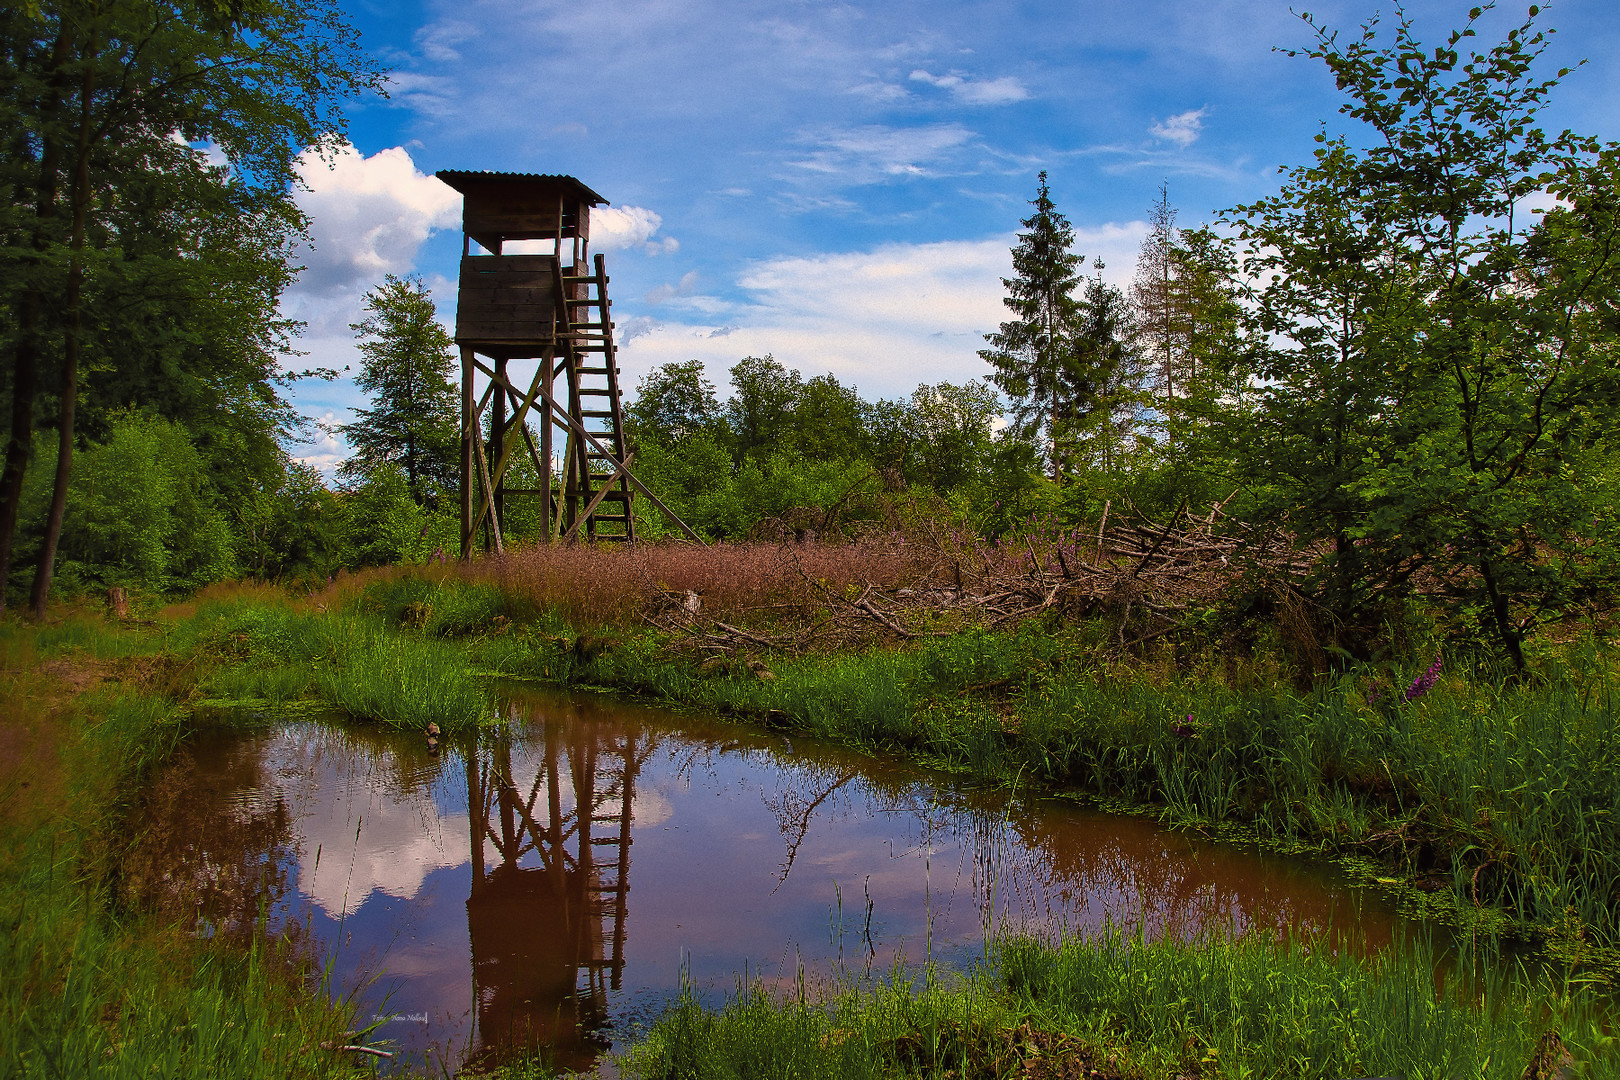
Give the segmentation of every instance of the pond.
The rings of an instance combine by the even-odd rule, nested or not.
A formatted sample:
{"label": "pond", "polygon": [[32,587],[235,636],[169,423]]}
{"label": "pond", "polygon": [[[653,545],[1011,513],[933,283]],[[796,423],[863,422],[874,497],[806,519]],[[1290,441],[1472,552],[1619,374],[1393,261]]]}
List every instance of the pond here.
{"label": "pond", "polygon": [[1170,832],[1143,818],[1099,813],[1064,800],[973,789],[959,779],[831,746],[604,698],[507,689],[499,728],[432,754],[423,738],[316,720],[211,733],[190,742],[151,787],[145,838],[125,874],[137,890],[195,910],[200,933],[244,933],[263,918],[331,967],[332,992],[357,995],[363,1020],[381,1019],[370,1041],[435,1072],[499,1059],[515,1047],[548,1044],[560,1065],[584,1070],[615,1045],[633,1040],[687,984],[718,1002],[744,979],[784,988],[880,975],[930,962],[960,968],[982,954],[988,927],[1074,930],[1141,922],[1150,934],[1192,935],[1204,930],[1351,928],[1371,948],[1388,941],[1399,920],[1389,905],[1328,867]]}

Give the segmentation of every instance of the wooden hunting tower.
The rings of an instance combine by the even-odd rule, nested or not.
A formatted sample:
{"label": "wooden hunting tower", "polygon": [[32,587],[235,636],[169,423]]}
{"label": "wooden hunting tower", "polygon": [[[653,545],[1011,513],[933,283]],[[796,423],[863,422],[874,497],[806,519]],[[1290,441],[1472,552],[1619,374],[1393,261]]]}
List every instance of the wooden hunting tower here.
{"label": "wooden hunting tower", "polygon": [[[543,533],[547,538],[634,541],[633,496],[640,492],[692,539],[698,538],[631,473],[632,455],[626,442],[604,258],[589,255],[590,209],[607,201],[572,176],[441,170],[435,175],[464,196],[463,234],[455,337],[462,363],[461,557],[469,558],[480,531],[497,552],[502,551],[502,526],[510,498],[536,499]],[[513,463],[526,453],[538,478],[532,488],[507,485]]]}

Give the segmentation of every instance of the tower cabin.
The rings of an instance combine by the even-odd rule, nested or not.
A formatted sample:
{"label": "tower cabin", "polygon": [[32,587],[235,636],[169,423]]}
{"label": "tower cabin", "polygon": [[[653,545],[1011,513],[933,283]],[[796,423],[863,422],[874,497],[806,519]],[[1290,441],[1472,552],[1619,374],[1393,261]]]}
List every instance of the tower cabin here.
{"label": "tower cabin", "polygon": [[[634,541],[633,496],[643,494],[691,539],[697,537],[631,473],[633,456],[626,443],[604,257],[589,253],[590,209],[608,201],[571,176],[446,170],[435,175],[463,195],[463,238],[455,332],[462,367],[461,488],[461,557],[469,559],[480,534],[486,547],[503,551],[502,527],[511,498],[536,503],[541,535],[549,540]],[[513,464],[526,458],[532,465],[532,486],[513,485]]]}

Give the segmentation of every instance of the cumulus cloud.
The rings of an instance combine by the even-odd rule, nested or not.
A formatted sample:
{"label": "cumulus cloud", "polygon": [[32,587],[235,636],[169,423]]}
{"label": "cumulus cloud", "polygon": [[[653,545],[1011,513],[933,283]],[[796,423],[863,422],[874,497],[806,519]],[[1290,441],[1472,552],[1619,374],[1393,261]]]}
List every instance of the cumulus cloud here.
{"label": "cumulus cloud", "polygon": [[954,72],[946,75],[935,75],[924,69],[918,69],[911,72],[910,77],[912,81],[921,82],[947,91],[959,102],[970,105],[999,105],[1015,103],[1030,98],[1029,91],[1014,77],[1004,77],[992,80],[974,80]]}
{"label": "cumulus cloud", "polygon": [[598,207],[591,211],[591,242],[594,249],[605,252],[636,249],[652,255],[671,253],[679,249],[679,242],[673,237],[655,237],[662,224],[662,217],[650,209],[633,206],[619,207]]}
{"label": "cumulus cloud", "polygon": [[295,196],[300,207],[309,217],[313,246],[298,253],[306,266],[297,287],[306,292],[334,292],[379,282],[386,273],[404,274],[413,268],[419,247],[433,232],[460,224],[461,195],[437,179],[419,171],[403,146],[382,150],[368,158],[350,145],[339,150],[328,164],[310,150],[300,160],[298,171],[307,188]]}
{"label": "cumulus cloud", "polygon": [[[641,329],[633,342],[624,342],[620,356],[629,379],[664,363],[702,359],[711,379],[724,388],[728,369],[744,356],[769,354],[809,376],[829,371],[868,397],[908,395],[920,382],[961,381],[983,376],[987,369],[976,353],[984,346],[983,336],[1011,316],[1003,304],[1002,278],[1010,276],[1012,235],[981,240],[887,245],[869,251],[771,259],[754,265],[738,280],[749,301],[723,312],[724,318],[706,322],[663,320]],[[1116,284],[1129,283],[1145,224],[1133,222],[1076,231],[1076,250],[1106,262],[1105,278]]]}
{"label": "cumulus cloud", "polygon": [[[297,346],[304,354],[288,366],[349,369],[349,377],[332,382],[306,382],[295,387],[290,397],[303,412],[322,417],[323,425],[341,425],[364,400],[351,381],[357,358],[351,323],[361,321],[363,295],[390,274],[405,275],[415,270],[422,245],[437,231],[459,228],[461,197],[452,188],[418,170],[404,147],[388,148],[368,157],[352,147],[342,147],[329,163],[308,152],[299,162],[299,173],[306,187],[294,196],[310,220],[311,246],[305,244],[296,256],[306,269],[282,299],[281,314],[306,324]],[[341,438],[326,434],[296,455],[329,475],[348,452]],[[425,278],[438,306],[441,320],[448,323],[454,309],[455,283],[436,273]]]}
{"label": "cumulus cloud", "polygon": [[1155,122],[1150,128],[1150,133],[1156,138],[1175,143],[1178,147],[1187,148],[1200,137],[1207,108],[1199,108],[1174,115],[1162,122]]}

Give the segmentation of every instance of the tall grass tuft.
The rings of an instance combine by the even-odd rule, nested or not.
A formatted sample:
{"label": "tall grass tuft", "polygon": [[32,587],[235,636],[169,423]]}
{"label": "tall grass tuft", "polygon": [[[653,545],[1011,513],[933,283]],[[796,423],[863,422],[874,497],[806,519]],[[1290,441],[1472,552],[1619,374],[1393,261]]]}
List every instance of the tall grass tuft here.
{"label": "tall grass tuft", "polygon": [[1021,1076],[1253,1076],[1324,1080],[1352,1076],[1519,1078],[1548,1031],[1555,1032],[1585,1077],[1620,1077],[1616,1043],[1587,1008],[1572,1004],[1559,988],[1522,975],[1506,978],[1489,958],[1479,966],[1490,975],[1444,975],[1443,959],[1427,942],[1400,943],[1371,958],[1335,954],[1322,946],[1253,936],[1236,940],[1154,941],[1116,929],[1048,944],[1024,937],[1000,940],[975,976],[951,987],[896,979],[872,989],[845,992],[821,1004],[775,998],[758,986],[744,988],[719,1011],[708,1011],[689,994],[663,1018],[627,1060],[627,1074],[650,1080],[782,1076],[831,1078],[897,1075],[980,1077]]}
{"label": "tall grass tuft", "polygon": [[457,653],[360,623],[345,623],[345,661],[319,669],[314,682],[323,698],[352,716],[402,728],[420,729],[435,721],[444,730],[477,725],[492,709],[484,686]]}

